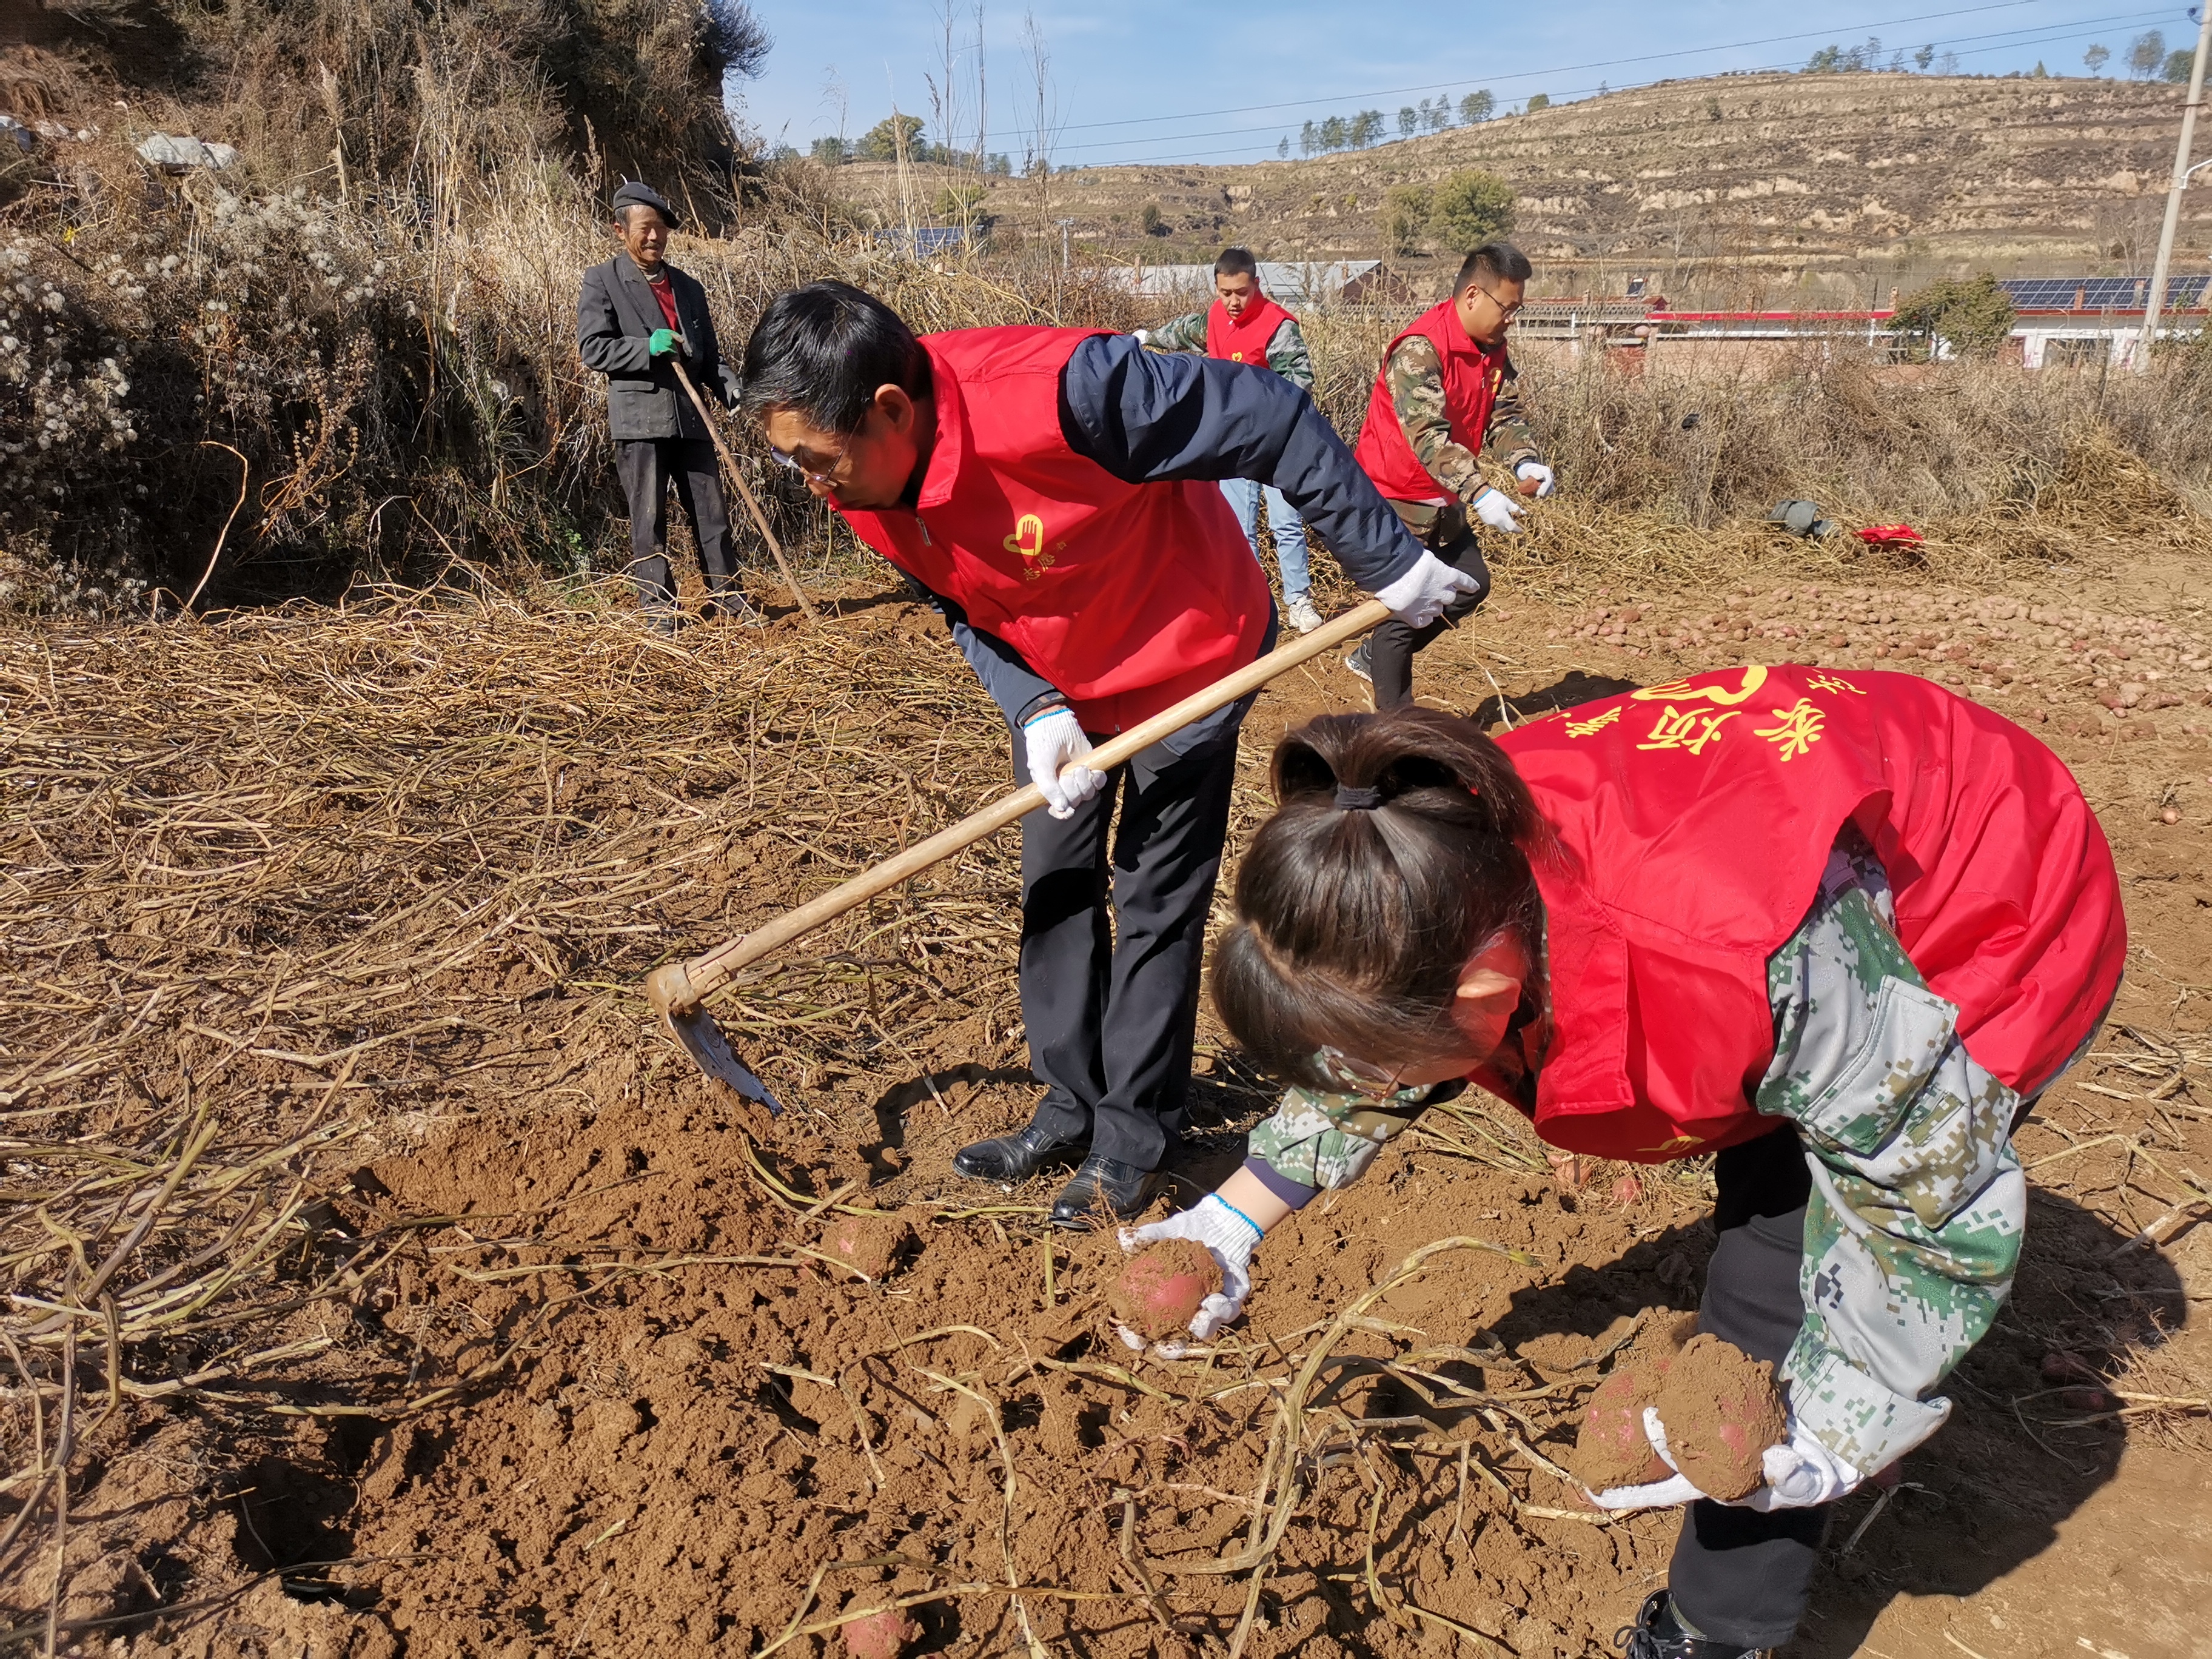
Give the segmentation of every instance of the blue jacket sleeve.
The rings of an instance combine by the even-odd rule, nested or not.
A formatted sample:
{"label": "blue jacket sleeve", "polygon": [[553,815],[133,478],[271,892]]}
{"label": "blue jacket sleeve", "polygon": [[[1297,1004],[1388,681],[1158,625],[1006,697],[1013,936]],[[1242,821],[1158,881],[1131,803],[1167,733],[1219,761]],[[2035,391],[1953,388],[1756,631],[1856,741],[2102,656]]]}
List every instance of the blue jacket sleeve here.
{"label": "blue jacket sleeve", "polygon": [[1357,464],[1351,452],[1305,392],[1266,368],[1205,358],[1146,352],[1128,335],[1100,335],[1082,342],[1061,374],[1060,413],[1063,434],[1075,451],[1129,483],[1243,477],[1280,489],[1310,527],[1319,532],[1356,585],[1371,593],[1411,569],[1423,550]]}
{"label": "blue jacket sleeve", "polygon": [[924,587],[924,596],[946,619],[952,639],[1010,726],[1018,726],[1024,715],[1045,696],[1059,697],[1055,688],[1030,667],[1007,642],[974,626],[959,604]]}

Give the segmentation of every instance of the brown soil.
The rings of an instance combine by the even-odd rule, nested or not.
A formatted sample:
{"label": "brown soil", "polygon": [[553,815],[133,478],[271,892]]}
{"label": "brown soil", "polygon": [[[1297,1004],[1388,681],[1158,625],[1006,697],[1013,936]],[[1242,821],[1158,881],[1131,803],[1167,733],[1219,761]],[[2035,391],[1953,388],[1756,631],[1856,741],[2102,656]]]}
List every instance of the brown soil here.
{"label": "brown soil", "polygon": [[870,1280],[884,1279],[919,1241],[913,1224],[902,1217],[877,1218],[864,1214],[839,1214],[823,1229],[819,1247]]}
{"label": "brown soil", "polygon": [[1186,1239],[1168,1239],[1137,1252],[1113,1285],[1109,1301],[1115,1317],[1152,1341],[1183,1334],[1206,1297],[1219,1291],[1224,1279],[1218,1266],[1204,1246]]}
{"label": "brown soil", "polygon": [[1669,1364],[1656,1403],[1676,1468],[1699,1490],[1723,1502],[1745,1497],[1763,1484],[1762,1453],[1787,1438],[1787,1413],[1770,1364],[1755,1360],[1718,1336],[1702,1334],[1693,1337]]}
{"label": "brown soil", "polygon": [[[866,588],[817,635],[720,633],[579,677],[526,629],[431,611],[327,636],[291,616],[216,629],[0,634],[18,791],[1,821],[10,878],[6,1086],[34,1111],[82,1100],[44,1144],[10,1150],[10,1191],[52,1192],[75,1136],[160,1172],[171,1132],[140,1096],[221,1109],[222,1177],[270,1170],[283,1252],[228,1302],[254,1319],[173,1341],[136,1336],[111,1409],[99,1319],[82,1324],[67,1530],[0,1561],[0,1631],[43,1633],[58,1558],[61,1632],[137,1659],[268,1655],[731,1655],[822,1653],[844,1616],[911,1597],[923,1651],[1178,1652],[1403,1656],[1447,1650],[1598,1655],[1667,1569],[1674,1516],[1591,1517],[1553,1470],[1639,1310],[1694,1309],[1712,1237],[1705,1170],[1551,1163],[1509,1112],[1471,1097],[1426,1116],[1355,1188],[1307,1207],[1261,1249],[1246,1321],[1182,1360],[1131,1357],[1103,1316],[1119,1249],[1046,1226],[1054,1178],[1005,1194],[951,1176],[950,1153],[1031,1113],[1014,990],[1012,840],[988,845],[738,986],[725,1024],[790,1109],[772,1122],[714,1093],[653,1023],[635,986],[653,963],[751,926],[990,797],[1004,736],[926,613]],[[1424,696],[1495,719],[1741,659],[1927,666],[2047,733],[2098,805],[2128,884],[2133,955],[2112,1027],[2019,1138],[2035,1198],[2015,1295],[1948,1388],[1955,1414],[1891,1492],[1845,1500],[1794,1659],[1869,1653],[2194,1655],[2212,1564],[2210,1228],[2195,1196],[2212,1161],[2211,756],[2201,696],[2204,585],[2193,565],[2066,573],[2063,611],[2041,566],[2006,592],[1832,587],[1792,569],[1753,592],[1640,594],[1632,622],[1602,592],[1520,599],[1502,562],[1503,610],[1442,638],[1416,670]],[[1271,1093],[1202,1030],[1184,1194],[1228,1174]],[[1323,661],[1262,698],[1240,758],[1237,835],[1255,822],[1273,737],[1364,689]],[[823,1216],[914,1227],[906,1263],[872,1284],[820,1259]],[[239,687],[236,726],[139,694],[181,662]],[[184,765],[258,796],[230,818],[186,813]],[[0,1425],[14,1468],[58,1425],[16,1392]],[[281,693],[421,731],[269,719]],[[418,678],[381,701],[338,692],[368,661]],[[47,1053],[100,1062],[51,1091],[16,1079]],[[2107,711],[2090,682],[2149,670],[2142,696]],[[513,846],[570,851],[494,887]],[[438,766],[509,766],[476,785]],[[507,654],[467,655],[469,628]]]}

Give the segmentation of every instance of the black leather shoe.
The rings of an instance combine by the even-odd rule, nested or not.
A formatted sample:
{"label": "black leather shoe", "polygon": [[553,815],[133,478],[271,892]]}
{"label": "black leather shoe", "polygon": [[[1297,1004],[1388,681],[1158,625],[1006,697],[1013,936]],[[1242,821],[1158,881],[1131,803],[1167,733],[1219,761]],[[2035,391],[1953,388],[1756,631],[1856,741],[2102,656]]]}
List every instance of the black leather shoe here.
{"label": "black leather shoe", "polygon": [[1054,1224],[1067,1229],[1087,1230],[1105,1221],[1127,1218],[1143,1210],[1158,1192],[1162,1177],[1128,1164],[1093,1153],[1085,1158],[1074,1176],[1053,1204],[1049,1218]]}
{"label": "black leather shoe", "polygon": [[1617,1632],[1613,1644],[1623,1652],[1624,1659],[1759,1659],[1763,1651],[1690,1633],[1675,1617],[1668,1590],[1654,1590],[1644,1602],[1635,1623]]}
{"label": "black leather shoe", "polygon": [[1061,1139],[1034,1122],[1015,1133],[983,1139],[962,1148],[952,1158],[953,1170],[963,1176],[1013,1186],[1046,1168],[1074,1164],[1087,1149],[1087,1141]]}

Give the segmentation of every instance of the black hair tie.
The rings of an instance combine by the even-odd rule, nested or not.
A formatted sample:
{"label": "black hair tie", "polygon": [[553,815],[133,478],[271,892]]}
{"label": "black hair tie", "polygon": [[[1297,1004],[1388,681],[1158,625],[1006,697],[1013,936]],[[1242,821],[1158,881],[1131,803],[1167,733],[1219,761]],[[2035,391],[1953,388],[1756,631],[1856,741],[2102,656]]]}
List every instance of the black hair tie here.
{"label": "black hair tie", "polygon": [[1334,805],[1337,809],[1347,811],[1367,811],[1375,809],[1382,804],[1382,797],[1379,788],[1372,787],[1350,787],[1338,784],[1334,795]]}

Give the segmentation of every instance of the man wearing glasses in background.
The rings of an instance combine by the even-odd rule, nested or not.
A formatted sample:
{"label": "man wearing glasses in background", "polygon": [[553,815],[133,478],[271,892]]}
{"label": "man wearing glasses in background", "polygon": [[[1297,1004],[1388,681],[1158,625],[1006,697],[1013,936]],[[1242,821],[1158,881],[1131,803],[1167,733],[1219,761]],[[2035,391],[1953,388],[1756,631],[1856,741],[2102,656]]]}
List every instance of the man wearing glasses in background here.
{"label": "man wearing glasses in background", "polygon": [[1475,457],[1486,446],[1504,460],[1526,495],[1550,495],[1554,479],[1524,421],[1506,338],[1533,269],[1525,255],[1511,245],[1489,242],[1470,252],[1460,270],[1452,295],[1415,320],[1385,351],[1356,453],[1359,464],[1420,544],[1441,562],[1470,578],[1468,587],[1435,618],[1418,626],[1398,619],[1381,625],[1346,658],[1346,667],[1372,684],[1374,708],[1387,710],[1412,702],[1412,657],[1441,632],[1483,603],[1491,582],[1469,514],[1500,534],[1517,533],[1523,507],[1483,480]]}
{"label": "man wearing glasses in background", "polygon": [[1011,1187],[1054,1165],[1079,1164],[1050,1208],[1055,1224],[1075,1228],[1144,1209],[1184,1124],[1203,939],[1225,835],[1243,699],[1147,749],[1110,775],[1085,767],[1092,738],[1124,731],[1258,658],[1276,634],[1268,585],[1218,484],[1234,477],[1270,484],[1326,537],[1350,577],[1419,629],[1474,584],[1414,542],[1306,393],[1280,377],[1226,361],[1146,352],[1133,337],[1085,329],[981,327],[917,337],[879,300],[845,283],[822,281],[778,296],[766,309],[743,356],[742,404],[777,454],[872,547],[930,594],[1010,729],[1016,781],[1038,784],[1049,810],[1022,819],[1020,997],[1032,1068],[1045,1091],[1028,1126],[964,1146],[953,1161],[961,1175]]}

